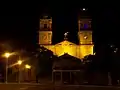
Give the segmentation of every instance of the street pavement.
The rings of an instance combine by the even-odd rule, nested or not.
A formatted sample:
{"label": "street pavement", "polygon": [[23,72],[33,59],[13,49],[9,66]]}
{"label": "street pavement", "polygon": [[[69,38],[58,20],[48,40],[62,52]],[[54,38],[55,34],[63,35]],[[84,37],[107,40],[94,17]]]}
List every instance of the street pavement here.
{"label": "street pavement", "polygon": [[1,83],[0,86],[0,90],[120,90],[120,87],[112,86],[91,86],[87,85],[89,86],[85,85],[60,85],[46,84],[40,84],[30,83],[26,83],[22,84],[14,83],[5,84]]}
{"label": "street pavement", "polygon": [[[55,87],[47,86],[27,86],[29,87],[19,88],[19,90],[120,90],[120,88],[118,87],[108,87],[102,86],[104,87],[96,86],[53,86]],[[17,88],[16,90],[18,90]]]}
{"label": "street pavement", "polygon": [[52,87],[42,86],[24,86],[26,87],[21,87],[18,89],[14,89],[17,90],[53,90],[53,88]]}
{"label": "street pavement", "polygon": [[48,85],[44,84],[28,83],[21,84],[15,83],[11,83],[5,84],[1,83],[0,86],[0,90],[53,90],[53,85],[49,84],[50,85],[46,84]]}

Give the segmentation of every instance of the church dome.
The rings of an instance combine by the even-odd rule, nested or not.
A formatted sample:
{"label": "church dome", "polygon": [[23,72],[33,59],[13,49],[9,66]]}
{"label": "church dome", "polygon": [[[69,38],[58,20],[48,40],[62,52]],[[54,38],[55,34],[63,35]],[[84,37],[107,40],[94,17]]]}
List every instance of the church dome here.
{"label": "church dome", "polygon": [[51,19],[52,15],[51,17],[51,13],[49,9],[45,8],[44,10],[43,8],[42,14],[40,16],[41,19]]}
{"label": "church dome", "polygon": [[51,16],[47,14],[44,14],[39,17],[42,19],[51,19],[52,17]]}

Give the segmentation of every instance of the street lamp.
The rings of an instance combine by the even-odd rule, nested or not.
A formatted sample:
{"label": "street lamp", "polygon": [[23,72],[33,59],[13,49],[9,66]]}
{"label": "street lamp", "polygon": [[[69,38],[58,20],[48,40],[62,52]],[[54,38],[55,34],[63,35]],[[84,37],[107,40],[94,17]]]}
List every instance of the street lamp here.
{"label": "street lamp", "polygon": [[18,60],[18,65],[21,65],[22,64],[22,60]]}
{"label": "street lamp", "polygon": [[11,54],[7,52],[3,55],[7,58],[9,58],[9,57]]}
{"label": "street lamp", "polygon": [[7,80],[8,68],[8,58],[9,58],[11,54],[8,52],[7,51],[4,55],[5,58],[6,56],[6,81],[5,81],[7,84]]}
{"label": "street lamp", "polygon": [[25,69],[27,69],[27,76],[29,81],[30,81],[31,75],[31,66],[27,64],[25,65]]}
{"label": "street lamp", "polygon": [[18,60],[18,62],[17,62],[19,66],[19,78],[18,76],[19,80],[19,84],[20,82],[21,75],[20,71],[20,67],[22,63],[22,60]]}
{"label": "street lamp", "polygon": [[83,8],[82,10],[85,11],[87,9]]}
{"label": "street lamp", "polygon": [[27,64],[25,66],[26,69],[31,69],[31,66]]}

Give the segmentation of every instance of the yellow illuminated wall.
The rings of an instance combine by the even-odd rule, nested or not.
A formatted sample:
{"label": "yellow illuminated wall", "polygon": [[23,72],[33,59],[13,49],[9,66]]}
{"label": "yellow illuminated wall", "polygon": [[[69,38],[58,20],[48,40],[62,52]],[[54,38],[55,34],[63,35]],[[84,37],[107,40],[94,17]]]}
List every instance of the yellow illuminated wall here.
{"label": "yellow illuminated wall", "polygon": [[87,18],[82,18],[78,19],[78,34],[79,44],[84,44],[85,45],[94,43],[92,41],[92,30],[91,25],[92,19],[85,17]]}
{"label": "yellow illuminated wall", "polygon": [[[50,19],[46,18],[49,16],[45,16],[41,19],[40,20],[40,30],[44,31],[42,30],[46,31],[44,30],[49,31],[47,30],[52,31],[52,18],[48,18]],[[46,23],[46,28],[44,28],[44,26]]]}
{"label": "yellow illuminated wall", "polygon": [[52,42],[52,18],[49,18],[48,20],[48,16],[44,16],[41,20],[40,18],[40,24],[39,37],[39,44],[41,45],[45,44],[44,45],[46,44],[47,46],[49,43],[49,46]]}
{"label": "yellow illuminated wall", "polygon": [[51,44],[52,42],[52,31],[39,31],[39,44]]}
{"label": "yellow illuminated wall", "polygon": [[44,45],[44,47],[52,51],[54,54],[55,55],[61,56],[62,55],[65,53],[69,53],[68,54],[81,59],[82,58],[87,55],[92,54],[93,54],[93,45],[77,45],[68,41],[65,40],[65,41],[59,43],[55,45]]}
{"label": "yellow illuminated wall", "polygon": [[80,31],[78,32],[79,42],[81,44],[92,44],[92,31]]}
{"label": "yellow illuminated wall", "polygon": [[92,54],[93,54],[93,45],[81,45],[79,46],[80,54],[81,59],[82,58],[87,55]]}
{"label": "yellow illuminated wall", "polygon": [[[48,19],[45,17],[42,19],[40,19],[40,24],[39,39],[39,44],[44,46],[46,48],[52,51],[54,54],[55,55],[61,56],[62,55],[65,53],[69,53],[68,54],[81,59],[82,58],[87,55],[92,54],[93,54],[93,46],[94,46],[92,41],[92,37],[91,22],[93,20],[85,18],[83,19],[79,19],[78,22],[78,33],[79,45],[77,45],[73,43],[66,40],[63,41],[57,44],[53,45],[52,44],[52,18]],[[87,29],[82,29],[83,25],[84,25],[86,24],[88,25]],[[43,26],[48,25],[45,27]]]}

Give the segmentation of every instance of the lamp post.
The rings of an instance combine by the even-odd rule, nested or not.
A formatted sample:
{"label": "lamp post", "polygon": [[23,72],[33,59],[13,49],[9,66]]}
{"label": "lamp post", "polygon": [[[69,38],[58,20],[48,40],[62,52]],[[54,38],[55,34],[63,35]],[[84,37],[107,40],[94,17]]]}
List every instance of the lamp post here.
{"label": "lamp post", "polygon": [[[31,77],[31,66],[27,64],[25,65],[25,69],[27,69],[27,76],[28,74],[27,78],[28,76],[28,81]],[[30,78],[29,75],[29,71],[30,73]]]}
{"label": "lamp post", "polygon": [[7,52],[3,55],[6,57],[6,81],[5,81],[7,84],[7,80],[8,70],[8,58],[9,58],[11,54]]}
{"label": "lamp post", "polygon": [[22,63],[22,60],[18,60],[19,69],[19,73],[18,71],[19,75],[18,80],[20,84],[21,75],[20,71],[20,67]]}

